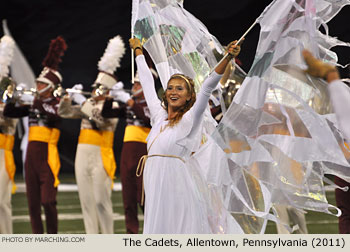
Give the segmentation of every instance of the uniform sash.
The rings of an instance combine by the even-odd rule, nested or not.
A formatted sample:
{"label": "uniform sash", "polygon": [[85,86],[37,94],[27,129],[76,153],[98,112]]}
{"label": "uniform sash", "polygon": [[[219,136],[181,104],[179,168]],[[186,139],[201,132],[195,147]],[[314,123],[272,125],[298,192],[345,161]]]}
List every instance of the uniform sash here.
{"label": "uniform sash", "polygon": [[4,149],[5,163],[5,168],[11,181],[12,181],[12,194],[14,194],[16,190],[16,186],[14,181],[14,177],[16,169],[14,159],[12,149],[13,151],[14,141],[14,137],[13,135],[9,135],[1,134],[0,132],[0,148],[3,149]]}
{"label": "uniform sash", "polygon": [[[106,172],[111,179],[113,181],[115,172],[117,167],[116,168],[116,164],[113,149],[114,132],[112,131],[99,131],[91,129],[81,129],[80,132],[78,143],[83,144],[88,144],[100,146],[101,152],[101,156],[104,168]],[[112,184],[113,187],[113,182]]]}
{"label": "uniform sash", "polygon": [[147,143],[147,141],[146,140],[150,131],[150,128],[132,125],[128,125],[125,129],[124,140],[122,141],[127,142],[133,142],[131,141],[138,142]]}
{"label": "uniform sash", "polygon": [[54,182],[54,187],[56,187],[60,184],[58,177],[59,172],[60,168],[60,161],[57,147],[58,139],[59,141],[60,131],[56,128],[51,128],[40,126],[30,126],[29,128],[29,132],[28,141],[35,141],[48,143],[48,163],[52,172],[54,176],[55,181]]}

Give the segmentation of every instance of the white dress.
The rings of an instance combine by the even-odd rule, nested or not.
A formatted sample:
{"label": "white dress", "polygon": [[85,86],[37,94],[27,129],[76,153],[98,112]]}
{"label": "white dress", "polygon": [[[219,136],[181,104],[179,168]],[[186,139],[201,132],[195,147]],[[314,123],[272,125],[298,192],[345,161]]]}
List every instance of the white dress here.
{"label": "white dress", "polygon": [[211,74],[203,84],[201,90],[197,96],[197,100],[192,108],[185,114],[178,124],[172,127],[168,127],[167,112],[163,109],[154,89],[154,85],[153,78],[146,64],[143,56],[138,56],[136,60],[138,68],[140,80],[151,115],[152,129],[148,138],[148,158],[145,165],[143,179],[144,177],[145,201],[144,224],[144,233],[211,233],[215,232],[210,225],[211,220],[208,214],[207,205],[188,165],[192,154],[199,148],[201,140],[203,113],[206,108],[211,91],[217,84],[221,76],[215,73]]}

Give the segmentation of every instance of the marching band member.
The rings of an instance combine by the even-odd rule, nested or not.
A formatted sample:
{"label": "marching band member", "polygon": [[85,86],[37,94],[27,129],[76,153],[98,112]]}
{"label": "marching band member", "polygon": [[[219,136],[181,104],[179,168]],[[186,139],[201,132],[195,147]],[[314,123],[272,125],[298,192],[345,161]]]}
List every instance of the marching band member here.
{"label": "marching band member", "polygon": [[[12,151],[14,143],[14,136],[16,129],[17,119],[9,118],[3,116],[3,112],[5,104],[0,99],[0,220],[0,234],[13,234],[12,223],[11,193],[15,192],[16,187],[14,183],[15,165]],[[1,38],[0,47],[0,86],[3,87],[14,85],[12,79],[8,77],[9,69],[8,69],[13,56],[14,42],[11,37],[5,35]]]}
{"label": "marching band member", "polygon": [[29,132],[28,145],[25,164],[25,178],[29,211],[33,233],[37,234],[44,233],[43,223],[41,217],[41,204],[44,208],[46,223],[47,233],[57,233],[58,229],[58,220],[56,204],[57,187],[59,183],[58,176],[60,164],[57,147],[57,143],[59,139],[60,132],[58,128],[60,120],[57,111],[59,99],[53,96],[53,92],[56,86],[62,82],[62,78],[58,70],[60,59],[67,47],[64,39],[60,36],[51,41],[50,47],[47,55],[43,62],[44,69],[36,80],[37,92],[37,96],[34,100],[32,105],[24,105],[18,106],[13,102],[6,104],[4,111],[4,116],[15,118],[29,116]]}
{"label": "marching band member", "polygon": [[[135,75],[132,91],[132,97],[126,92],[121,89],[122,87],[117,84],[112,89],[110,95],[114,98],[108,97],[103,105],[102,116],[106,118],[126,118],[127,124],[125,131],[121,156],[121,166],[120,168],[122,187],[123,202],[124,208],[126,229],[127,233],[136,234],[138,233],[139,225],[138,216],[138,204],[143,209],[141,204],[142,184],[142,176],[137,178],[136,173],[137,166],[139,161],[142,156],[147,154],[147,143],[146,139],[150,130],[150,117],[149,110],[146,103],[141,85],[137,74]],[[126,104],[118,108],[112,109],[113,99]]]}
{"label": "marching band member", "polygon": [[[81,128],[78,143],[75,162],[75,172],[86,233],[91,234],[98,234],[100,229],[101,233],[110,234],[114,231],[112,202],[111,197],[114,174],[116,170],[116,165],[113,150],[114,131],[117,125],[118,119],[106,119],[102,118],[101,113],[102,107],[107,94],[112,87],[118,80],[113,74],[117,67],[119,67],[119,62],[125,51],[124,43],[120,37],[118,36],[110,40],[106,50],[98,65],[100,71],[93,86],[92,98],[87,100],[84,96],[78,93],[73,93],[62,100],[59,107],[59,113],[62,118],[82,118]],[[73,87],[73,89],[82,90],[82,85],[78,84]],[[72,100],[78,104],[79,105],[72,105]]]}

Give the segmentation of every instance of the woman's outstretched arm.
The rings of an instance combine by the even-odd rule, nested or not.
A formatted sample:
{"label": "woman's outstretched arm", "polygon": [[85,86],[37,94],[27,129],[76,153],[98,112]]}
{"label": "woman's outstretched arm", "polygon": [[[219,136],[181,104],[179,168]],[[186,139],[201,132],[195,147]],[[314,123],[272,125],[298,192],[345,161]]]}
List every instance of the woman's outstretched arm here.
{"label": "woman's outstretched arm", "polygon": [[204,82],[200,91],[197,96],[197,99],[194,105],[194,121],[195,119],[194,125],[198,125],[198,123],[208,104],[210,96],[213,90],[218,84],[222,75],[225,71],[226,68],[230,61],[238,55],[240,51],[240,47],[241,43],[237,45],[236,44],[237,41],[232,41],[228,46],[227,54],[226,58],[216,67],[212,74],[209,75]]}
{"label": "woman's outstretched arm", "polygon": [[349,114],[350,108],[350,88],[344,83],[340,80],[340,76],[338,71],[335,66],[330,65],[316,58],[308,51],[304,49],[303,55],[308,68],[306,72],[311,75],[318,78],[322,78],[329,83],[328,88],[334,112],[335,112],[341,130],[347,140],[350,141],[350,118]]}
{"label": "woman's outstretched arm", "polygon": [[131,39],[129,40],[131,48],[133,48],[136,56],[136,62],[139,76],[140,82],[142,86],[144,95],[151,114],[151,118],[154,118],[158,113],[160,108],[161,109],[162,109],[160,100],[159,100],[155,89],[155,85],[153,76],[146,62],[142,49],[140,42],[138,39]]}

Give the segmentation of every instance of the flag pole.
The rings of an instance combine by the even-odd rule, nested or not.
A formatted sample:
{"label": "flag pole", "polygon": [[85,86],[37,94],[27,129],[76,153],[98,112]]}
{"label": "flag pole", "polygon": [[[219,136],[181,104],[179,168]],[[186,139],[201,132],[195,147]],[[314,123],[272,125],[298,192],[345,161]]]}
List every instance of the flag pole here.
{"label": "flag pole", "polygon": [[[255,21],[248,29],[240,38],[235,44],[236,45],[240,43],[245,37],[254,27],[254,26],[258,23],[256,19]],[[224,59],[226,59],[227,55],[228,57],[228,52],[215,66],[211,71],[212,72],[214,71],[217,66],[221,64]]]}
{"label": "flag pole", "polygon": [[[134,83],[134,51],[131,47],[131,73],[132,77],[131,75],[131,81],[133,85]],[[133,39],[134,35],[133,32],[132,32],[131,36]]]}
{"label": "flag pole", "polygon": [[[265,14],[273,5],[276,1],[277,0],[273,0],[264,10],[255,21],[241,37],[237,42],[235,45],[239,44],[241,41],[253,28],[260,20]],[[219,64],[226,58],[228,54],[226,54],[216,65],[211,71],[210,73],[212,73]],[[235,65],[235,62],[234,63]]]}
{"label": "flag pole", "polygon": [[[138,15],[138,10],[139,0],[132,0],[132,8],[131,17],[132,15],[131,22],[131,38],[134,38],[134,27],[136,22],[136,18]],[[133,85],[134,83],[134,78],[135,68],[134,55],[134,51],[131,47],[131,81]]]}

